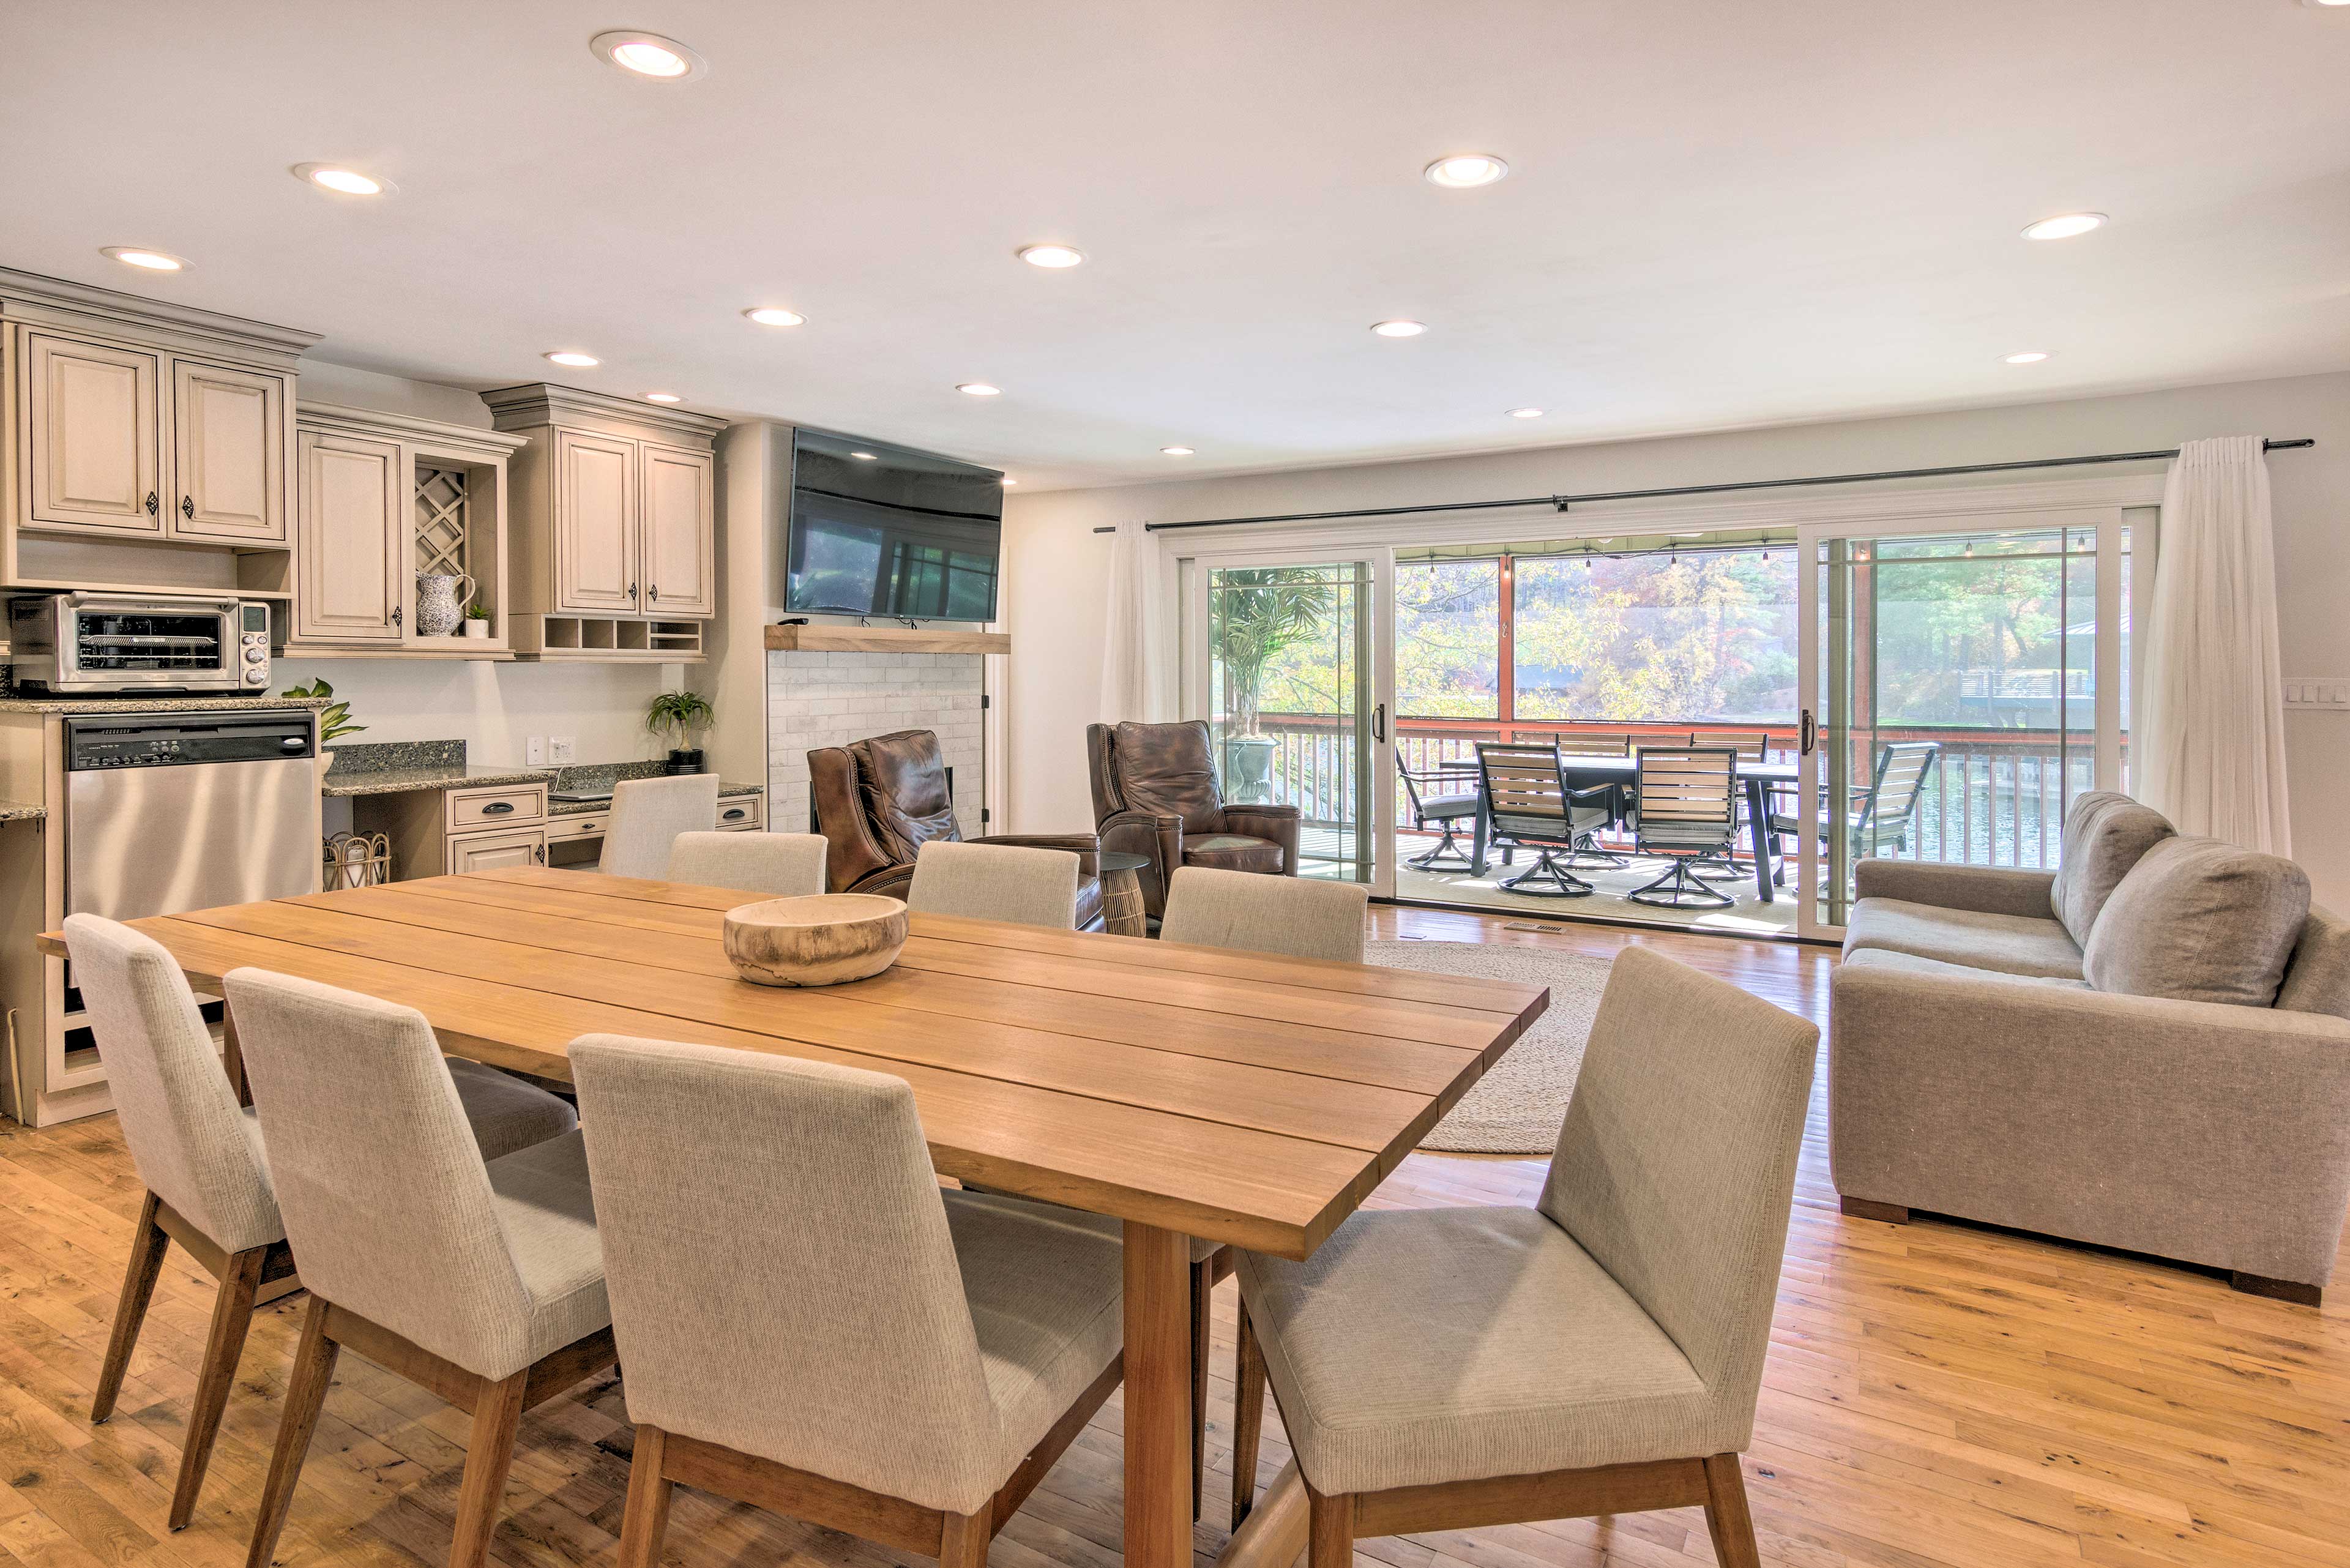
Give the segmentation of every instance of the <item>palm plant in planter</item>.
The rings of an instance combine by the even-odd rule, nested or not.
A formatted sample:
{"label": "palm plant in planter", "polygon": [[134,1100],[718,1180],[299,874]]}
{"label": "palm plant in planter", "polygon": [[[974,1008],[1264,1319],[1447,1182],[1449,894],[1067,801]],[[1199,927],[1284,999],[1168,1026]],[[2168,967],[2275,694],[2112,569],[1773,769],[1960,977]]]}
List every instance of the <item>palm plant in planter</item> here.
{"label": "palm plant in planter", "polygon": [[318,774],[322,782],[331,768],[334,755],[330,743],[340,736],[364,732],[367,727],[350,722],[348,701],[327,701],[334,698],[334,689],[324,678],[318,678],[307,683],[298,683],[286,689],[280,695],[288,698],[326,702],[317,714],[317,749],[316,754]]}
{"label": "palm plant in planter", "polygon": [[1261,735],[1260,711],[1265,670],[1276,656],[1291,648],[1315,639],[1328,628],[1336,605],[1333,586],[1324,570],[1309,566],[1226,569],[1217,574],[1211,597],[1211,641],[1224,675],[1227,719],[1224,742],[1226,794],[1243,803],[1266,799],[1274,742]]}
{"label": "palm plant in planter", "polygon": [[654,698],[648,710],[647,727],[651,733],[665,740],[669,745],[667,772],[671,774],[699,774],[703,771],[703,755],[697,738],[713,722],[714,711],[706,699],[695,692],[683,690],[660,693]]}

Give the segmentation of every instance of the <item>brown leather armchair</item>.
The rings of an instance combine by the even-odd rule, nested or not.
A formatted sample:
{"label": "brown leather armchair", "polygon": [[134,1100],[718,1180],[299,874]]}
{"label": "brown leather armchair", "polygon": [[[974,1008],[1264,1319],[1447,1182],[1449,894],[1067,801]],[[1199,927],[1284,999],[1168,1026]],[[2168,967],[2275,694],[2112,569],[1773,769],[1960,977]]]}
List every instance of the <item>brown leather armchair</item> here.
{"label": "brown leather armchair", "polygon": [[[944,764],[934,732],[913,729],[809,752],[812,829],[827,838],[827,890],[906,897],[920,846],[931,839],[962,840],[952,807],[951,771]],[[1093,835],[990,836],[977,842],[1071,851],[1080,857],[1076,925],[1082,930],[1102,927],[1097,838]]]}
{"label": "brown leather armchair", "polygon": [[1296,875],[1301,822],[1296,806],[1224,804],[1216,784],[1209,728],[1201,720],[1170,723],[1093,724],[1087,727],[1088,764],[1100,846],[1108,851],[1146,855],[1151,863],[1139,873],[1147,912],[1155,919],[1164,914],[1167,882],[1176,869],[1187,865],[1274,875]]}

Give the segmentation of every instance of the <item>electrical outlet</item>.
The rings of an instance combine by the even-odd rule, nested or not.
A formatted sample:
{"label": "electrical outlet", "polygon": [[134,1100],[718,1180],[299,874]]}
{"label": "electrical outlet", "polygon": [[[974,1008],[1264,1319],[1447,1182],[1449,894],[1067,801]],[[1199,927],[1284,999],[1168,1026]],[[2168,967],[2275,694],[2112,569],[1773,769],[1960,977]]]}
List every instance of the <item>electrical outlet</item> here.
{"label": "electrical outlet", "polygon": [[554,765],[570,765],[575,762],[576,736],[561,736],[549,738],[549,761]]}
{"label": "electrical outlet", "polygon": [[525,765],[533,767],[546,766],[546,742],[545,737],[533,736],[527,738],[525,743]]}

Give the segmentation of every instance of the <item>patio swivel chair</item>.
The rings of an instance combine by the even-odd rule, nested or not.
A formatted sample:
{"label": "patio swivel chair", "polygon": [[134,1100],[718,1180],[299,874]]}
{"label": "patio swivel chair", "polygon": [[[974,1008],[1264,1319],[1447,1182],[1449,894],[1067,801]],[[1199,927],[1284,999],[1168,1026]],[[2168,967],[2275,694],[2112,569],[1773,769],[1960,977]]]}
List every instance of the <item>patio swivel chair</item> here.
{"label": "patio swivel chair", "polygon": [[1536,849],[1534,864],[1497,884],[1503,889],[1537,898],[1582,898],[1595,891],[1593,885],[1575,876],[1564,862],[1582,839],[1620,817],[1620,785],[1611,784],[1578,790],[1568,786],[1560,753],[1553,745],[1479,742],[1477,748],[1481,781],[1495,841]]}
{"label": "patio swivel chair", "polygon": [[1435,846],[1403,862],[1408,867],[1420,870],[1471,868],[1469,857],[1458,836],[1459,824],[1475,817],[1479,797],[1473,789],[1467,793],[1421,794],[1422,784],[1447,790],[1456,789],[1460,774],[1410,770],[1399,745],[1397,749],[1398,773],[1402,781],[1415,831],[1425,832],[1431,823],[1440,826],[1442,835]]}
{"label": "patio swivel chair", "polygon": [[[1600,846],[1596,833],[1622,823],[1631,793],[1621,787],[1615,792],[1618,815],[1595,828],[1578,834],[1575,847],[1560,858],[1561,863],[1572,868],[1623,869],[1629,865],[1626,856]],[[1601,732],[1565,731],[1553,737],[1569,772],[1573,771],[1573,758],[1585,757],[1621,760],[1630,756],[1632,737],[1628,732]]]}
{"label": "patio swivel chair", "polygon": [[1665,875],[1624,895],[1629,901],[1664,909],[1722,909],[1735,906],[1735,898],[1704,883],[1693,874],[1700,861],[1725,862],[1737,832],[1737,751],[1732,747],[1643,746],[1637,753],[1635,773],[1638,799],[1633,816],[1635,848],[1640,855],[1663,854],[1674,857]]}
{"label": "patio swivel chair", "polygon": [[[1887,853],[1899,854],[1908,848],[1921,796],[1938,764],[1941,744],[1933,741],[1884,743],[1878,750],[1874,778],[1867,785],[1847,785],[1848,804],[1843,815],[1854,859]],[[1797,815],[1774,812],[1769,824],[1773,836],[1798,835],[1807,828]],[[1819,834],[1824,852],[1835,816],[1823,805],[1809,830]],[[1773,879],[1783,887],[1783,860]]]}
{"label": "patio swivel chair", "polygon": [[[1766,759],[1771,738],[1765,732],[1743,731],[1695,731],[1690,743],[1701,748],[1730,747],[1735,751],[1742,764],[1763,763]],[[1738,881],[1752,874],[1752,866],[1741,862],[1734,851],[1719,860],[1701,857],[1692,867],[1693,875],[1709,881]],[[1742,794],[1739,803],[1739,818],[1742,827],[1748,822],[1748,805]]]}

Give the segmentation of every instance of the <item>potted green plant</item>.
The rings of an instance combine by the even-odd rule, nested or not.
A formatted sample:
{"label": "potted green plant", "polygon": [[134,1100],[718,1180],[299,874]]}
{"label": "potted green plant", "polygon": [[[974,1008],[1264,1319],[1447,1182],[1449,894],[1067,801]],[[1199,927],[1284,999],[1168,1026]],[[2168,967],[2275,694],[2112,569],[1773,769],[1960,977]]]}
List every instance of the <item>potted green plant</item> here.
{"label": "potted green plant", "polygon": [[297,683],[280,693],[286,698],[327,702],[317,714],[318,735],[317,771],[322,784],[331,768],[335,753],[330,748],[332,742],[341,736],[364,731],[368,727],[350,723],[348,701],[333,701],[334,690],[325,679],[317,678],[307,683]]}
{"label": "potted green plant", "polygon": [[1224,787],[1227,798],[1247,804],[1269,799],[1272,757],[1276,742],[1260,733],[1260,709],[1265,670],[1279,653],[1323,634],[1335,609],[1334,589],[1325,572],[1313,566],[1227,569],[1217,574],[1211,592],[1211,641],[1225,685]]}
{"label": "potted green plant", "polygon": [[463,636],[470,639],[487,639],[492,634],[492,612],[477,599],[467,607],[463,630]]}
{"label": "potted green plant", "polygon": [[665,741],[669,746],[667,770],[670,774],[699,774],[703,771],[703,754],[697,738],[708,729],[715,717],[711,703],[697,692],[682,690],[660,693],[652,700],[647,713],[647,730]]}

